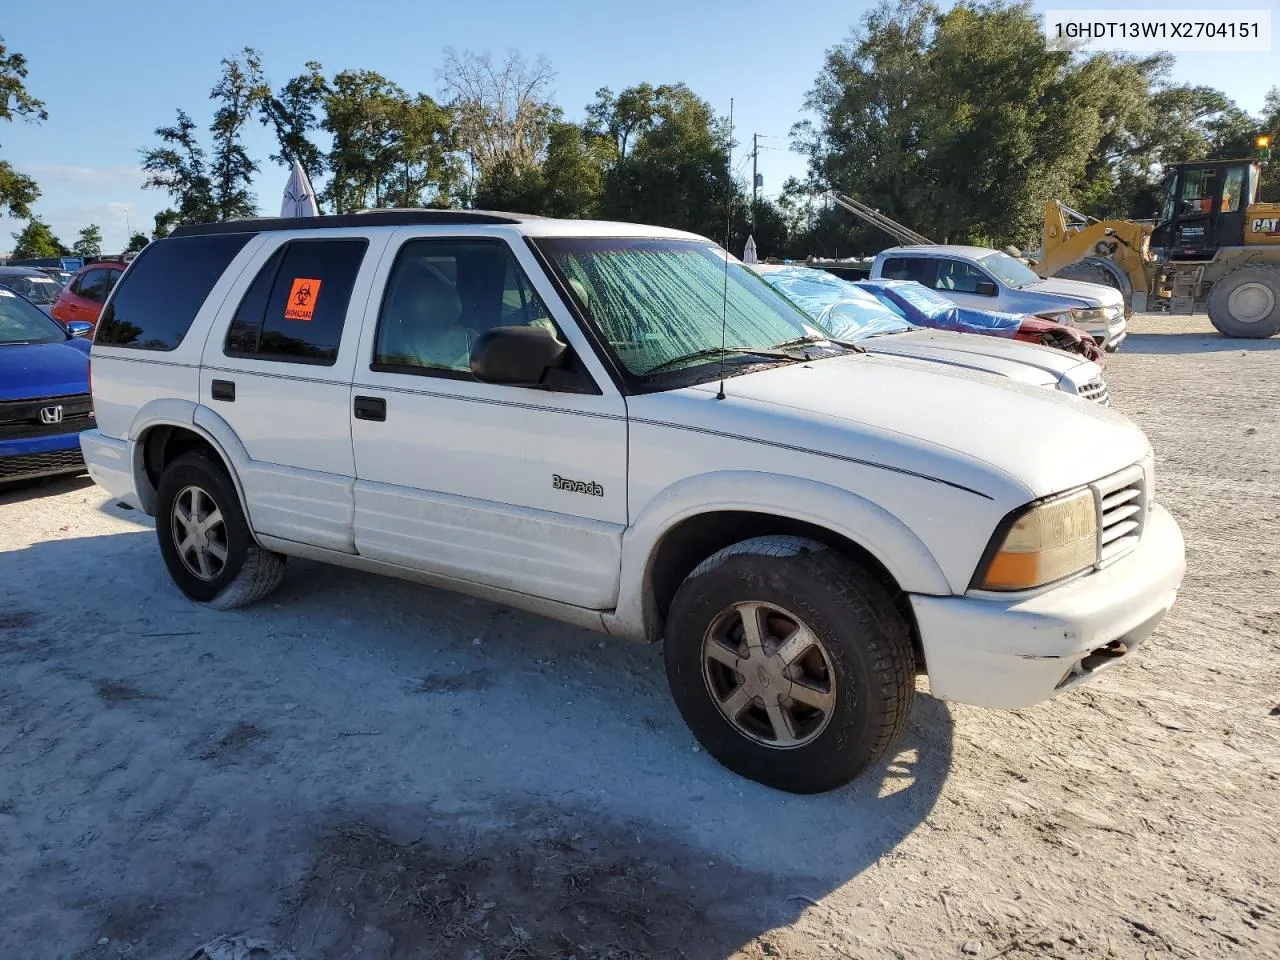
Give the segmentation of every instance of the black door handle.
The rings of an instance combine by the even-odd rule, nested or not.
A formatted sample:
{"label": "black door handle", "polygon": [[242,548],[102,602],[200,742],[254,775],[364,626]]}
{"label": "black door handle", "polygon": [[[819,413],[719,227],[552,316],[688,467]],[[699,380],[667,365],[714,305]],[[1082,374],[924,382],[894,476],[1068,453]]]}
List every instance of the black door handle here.
{"label": "black door handle", "polygon": [[211,393],[212,399],[221,401],[234,402],[235,398],[235,385],[232,381],[213,379],[211,385]]}
{"label": "black door handle", "polygon": [[385,422],[386,418],[386,403],[385,398],[361,396],[354,396],[354,418],[370,421]]}

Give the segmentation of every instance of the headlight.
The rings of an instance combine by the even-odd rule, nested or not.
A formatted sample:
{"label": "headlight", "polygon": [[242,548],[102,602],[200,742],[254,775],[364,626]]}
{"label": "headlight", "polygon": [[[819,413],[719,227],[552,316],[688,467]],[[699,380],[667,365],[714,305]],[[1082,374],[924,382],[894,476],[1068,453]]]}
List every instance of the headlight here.
{"label": "headlight", "polygon": [[1051,311],[1047,311],[1036,314],[1039,318],[1067,325],[1071,324],[1079,311],[1069,310]]}
{"label": "headlight", "polygon": [[1105,321],[1110,320],[1113,314],[1108,308],[1094,308],[1072,311],[1075,318],[1078,322]]}
{"label": "headlight", "polygon": [[975,586],[989,590],[1008,591],[1029,589],[1056,581],[1094,565],[1098,560],[1097,515],[1093,491],[1085,489],[1033,505],[1016,517],[975,581]]}

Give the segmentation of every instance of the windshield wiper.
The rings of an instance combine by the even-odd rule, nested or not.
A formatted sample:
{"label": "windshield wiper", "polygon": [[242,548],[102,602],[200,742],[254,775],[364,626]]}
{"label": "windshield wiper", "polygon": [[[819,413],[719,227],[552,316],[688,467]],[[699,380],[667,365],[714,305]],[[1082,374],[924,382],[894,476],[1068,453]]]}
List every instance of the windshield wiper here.
{"label": "windshield wiper", "polygon": [[645,370],[642,375],[647,376],[681,363],[729,354],[756,355],[760,356],[792,360],[801,360],[806,359],[784,350],[773,348],[756,348],[741,346],[714,346],[671,358]]}
{"label": "windshield wiper", "polygon": [[784,348],[791,348],[809,345],[816,345],[826,343],[831,343],[855,352],[865,352],[865,349],[855,342],[820,336],[803,336],[775,345],[775,349]]}

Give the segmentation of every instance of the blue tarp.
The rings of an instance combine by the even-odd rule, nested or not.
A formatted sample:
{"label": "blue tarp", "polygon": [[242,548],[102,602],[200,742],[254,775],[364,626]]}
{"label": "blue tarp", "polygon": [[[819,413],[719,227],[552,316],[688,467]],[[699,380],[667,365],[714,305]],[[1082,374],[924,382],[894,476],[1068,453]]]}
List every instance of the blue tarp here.
{"label": "blue tarp", "polygon": [[761,272],[762,278],[799,307],[832,336],[841,340],[854,340],[874,334],[905,331],[913,328],[900,308],[881,302],[876,296],[852,283],[820,270],[807,267],[795,266]]}
{"label": "blue tarp", "polygon": [[897,306],[913,324],[932,328],[1012,338],[1017,334],[1023,319],[1022,315],[997,312],[961,306],[939,293],[914,281],[896,280],[869,280],[857,282],[856,286],[864,289],[886,303]]}

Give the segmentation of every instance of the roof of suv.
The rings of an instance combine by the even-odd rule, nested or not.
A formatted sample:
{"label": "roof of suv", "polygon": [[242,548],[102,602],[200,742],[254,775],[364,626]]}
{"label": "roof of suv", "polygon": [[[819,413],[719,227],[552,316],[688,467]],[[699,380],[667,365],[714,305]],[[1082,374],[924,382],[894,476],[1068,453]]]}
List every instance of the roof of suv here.
{"label": "roof of suv", "polygon": [[935,244],[931,245],[909,245],[892,247],[881,251],[880,255],[907,253],[918,254],[929,256],[956,256],[980,259],[1002,252],[993,248],[964,245],[950,245]]}
{"label": "roof of suv", "polygon": [[666,228],[618,222],[546,218],[526,214],[470,210],[410,209],[380,209],[355,213],[297,218],[261,218],[230,220],[214,223],[185,225],[175,228],[169,236],[182,237],[228,233],[254,233],[268,231],[300,231],[307,230],[427,225],[457,226],[496,225],[518,226],[521,233],[532,236],[650,237],[654,238],[707,239],[695,234]]}

